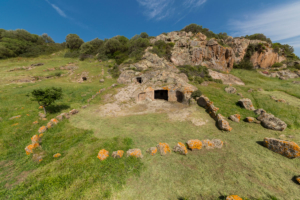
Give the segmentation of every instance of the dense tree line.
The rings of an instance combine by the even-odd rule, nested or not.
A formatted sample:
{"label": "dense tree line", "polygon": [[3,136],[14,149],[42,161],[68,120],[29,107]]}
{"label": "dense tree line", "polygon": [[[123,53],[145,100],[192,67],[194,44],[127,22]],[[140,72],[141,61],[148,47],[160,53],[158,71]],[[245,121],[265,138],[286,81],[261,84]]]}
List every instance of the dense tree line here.
{"label": "dense tree line", "polygon": [[8,30],[0,29],[0,59],[8,58],[17,56],[24,57],[33,57],[46,54],[50,54],[59,50],[63,49],[63,46],[54,42],[52,38],[46,34],[42,34],[41,36],[35,35],[37,34],[32,34],[25,30],[20,29],[14,30]]}

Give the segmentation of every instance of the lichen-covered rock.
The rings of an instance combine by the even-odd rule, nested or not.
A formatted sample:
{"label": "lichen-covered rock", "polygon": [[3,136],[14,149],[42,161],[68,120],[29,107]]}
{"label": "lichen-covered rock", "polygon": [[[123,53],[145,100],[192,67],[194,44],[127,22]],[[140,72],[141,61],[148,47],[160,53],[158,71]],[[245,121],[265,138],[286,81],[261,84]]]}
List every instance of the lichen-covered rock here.
{"label": "lichen-covered rock", "polygon": [[256,115],[260,115],[265,113],[267,112],[263,109],[258,109],[254,110],[254,112]]}
{"label": "lichen-covered rock", "polygon": [[288,158],[295,158],[300,157],[300,147],[294,142],[293,142],[282,140],[271,138],[264,138],[264,146],[273,151],[274,152],[278,153]]}
{"label": "lichen-covered rock", "polygon": [[45,126],[43,126],[39,128],[38,133],[44,133],[47,129],[47,127]]}
{"label": "lichen-covered rock", "polygon": [[108,156],[109,158],[109,152],[107,150],[103,149],[99,151],[97,158],[101,160],[101,161],[105,160]]}
{"label": "lichen-covered rock", "polygon": [[48,122],[46,126],[47,128],[48,129],[49,129],[53,127],[53,124],[50,122]]}
{"label": "lichen-covered rock", "polygon": [[150,147],[146,152],[153,156],[154,155],[157,153],[157,147]]}
{"label": "lichen-covered rock", "polygon": [[285,130],[287,128],[287,124],[278,118],[274,117],[274,115],[267,113],[263,113],[265,114],[261,114],[257,119],[262,122],[261,123],[263,127],[274,130],[281,131]]}
{"label": "lichen-covered rock", "polygon": [[215,119],[217,121],[221,120],[225,120],[226,118],[221,114],[217,114],[217,115]]}
{"label": "lichen-covered rock", "polygon": [[218,120],[218,128],[221,130],[227,131],[231,131],[232,130],[232,126],[231,128],[229,124],[225,119],[220,119],[222,120]]}
{"label": "lichen-covered rock", "polygon": [[248,110],[254,111],[255,109],[253,105],[251,100],[247,98],[242,98],[244,99],[240,99],[238,103],[244,108]]}
{"label": "lichen-covered rock", "polygon": [[214,139],[210,141],[214,144],[214,148],[220,148],[218,149],[222,148],[224,143],[222,143],[224,142],[219,139]]}
{"label": "lichen-covered rock", "polygon": [[171,153],[171,151],[169,145],[166,143],[159,143],[157,146],[157,148],[161,155],[166,155],[167,153]]}
{"label": "lichen-covered rock", "polygon": [[38,121],[34,121],[33,124],[38,124]]}
{"label": "lichen-covered rock", "polygon": [[239,114],[236,114],[232,115],[228,118],[235,122],[238,122],[239,124],[241,117]]}
{"label": "lichen-covered rock", "polygon": [[197,100],[197,104],[202,107],[207,108],[208,105],[213,103],[209,100],[209,98],[202,95],[203,96],[199,96],[201,97]]}
{"label": "lichen-covered rock", "polygon": [[140,149],[129,149],[126,153],[128,158],[129,157],[143,158],[143,157],[142,153]]}
{"label": "lichen-covered rock", "polygon": [[119,151],[115,151],[112,153],[112,157],[115,158],[122,158],[124,153],[124,151],[122,150],[117,150]]}
{"label": "lichen-covered rock", "polygon": [[275,101],[277,102],[286,103],[286,100],[282,99],[278,99],[278,100]]}
{"label": "lichen-covered rock", "polygon": [[59,153],[57,153],[52,156],[55,158],[57,158],[61,156],[61,154]]}
{"label": "lichen-covered rock", "polygon": [[192,151],[199,150],[202,148],[202,142],[200,140],[196,139],[191,139],[193,140],[190,140],[187,142],[188,148],[192,150]]}
{"label": "lichen-covered rock", "polygon": [[251,123],[260,123],[260,121],[258,121],[254,118],[252,117],[248,117],[244,119],[246,120],[244,121]]}
{"label": "lichen-covered rock", "polygon": [[178,152],[179,154],[186,155],[188,152],[186,146],[181,142],[177,143],[177,144],[173,149],[174,152]]}
{"label": "lichen-covered rock", "polygon": [[43,113],[39,113],[39,117],[42,118],[46,118],[46,115]]}
{"label": "lichen-covered rock", "polygon": [[49,121],[54,125],[58,124],[60,122],[56,119],[54,118]]}
{"label": "lichen-covered rock", "polygon": [[214,149],[214,143],[207,139],[202,141],[200,142],[202,142],[202,146],[207,149]]}
{"label": "lichen-covered rock", "polygon": [[298,176],[297,178],[296,176],[296,180],[300,185],[300,176]]}
{"label": "lichen-covered rock", "polygon": [[34,149],[40,146],[38,143],[33,143],[35,144],[31,144],[27,146],[26,146],[25,150],[27,155],[31,154],[32,152],[33,154],[33,149]]}
{"label": "lichen-covered rock", "polygon": [[226,199],[227,200],[242,200],[242,198],[241,198],[237,195],[229,195],[231,196],[227,196]]}
{"label": "lichen-covered rock", "polygon": [[34,135],[34,137],[33,135],[31,139],[32,143],[32,144],[39,143],[40,142],[40,138],[39,135]]}
{"label": "lichen-covered rock", "polygon": [[43,109],[43,106],[39,106],[38,110],[39,109]]}
{"label": "lichen-covered rock", "polygon": [[56,117],[57,120],[62,121],[65,113],[63,113],[59,115]]}
{"label": "lichen-covered rock", "polygon": [[71,110],[69,113],[72,115],[74,115],[78,113],[79,111],[75,109]]}
{"label": "lichen-covered rock", "polygon": [[232,94],[236,93],[237,92],[236,88],[235,88],[231,86],[227,87],[226,86],[225,90],[227,93]]}

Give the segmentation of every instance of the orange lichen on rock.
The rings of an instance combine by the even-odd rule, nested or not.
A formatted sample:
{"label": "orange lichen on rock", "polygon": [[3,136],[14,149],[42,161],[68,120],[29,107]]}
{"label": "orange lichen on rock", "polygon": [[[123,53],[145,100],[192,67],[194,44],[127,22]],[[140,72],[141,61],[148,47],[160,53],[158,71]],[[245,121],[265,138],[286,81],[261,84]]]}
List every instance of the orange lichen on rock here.
{"label": "orange lichen on rock", "polygon": [[203,147],[205,147],[207,149],[213,149],[215,147],[214,143],[207,139],[205,140],[203,140],[202,143]]}
{"label": "orange lichen on rock", "polygon": [[300,185],[300,177],[299,175],[296,179],[296,180]]}
{"label": "orange lichen on rock", "polygon": [[57,153],[52,156],[55,158],[57,158],[61,156],[61,154],[59,153]]}
{"label": "orange lichen on rock", "polygon": [[271,150],[284,156],[290,158],[295,158],[300,157],[300,147],[294,142],[293,142],[282,140],[271,138],[264,138],[264,146]]}
{"label": "orange lichen on rock", "polygon": [[196,150],[200,150],[202,147],[202,142],[201,141],[197,139],[192,139],[194,140],[190,140],[187,142],[188,148],[192,150],[192,151]]}
{"label": "orange lichen on rock", "polygon": [[174,152],[177,152],[183,155],[186,155],[188,152],[186,146],[181,142],[177,143],[177,144],[173,149]]}
{"label": "orange lichen on rock", "polygon": [[227,196],[226,200],[242,200],[242,198],[241,198],[237,195],[229,195],[231,196]]}
{"label": "orange lichen on rock", "polygon": [[219,129],[227,131],[231,131],[232,130],[232,126],[231,128],[229,124],[225,119],[220,119],[222,120],[218,120],[218,125]]}
{"label": "orange lichen on rock", "polygon": [[31,115],[27,114],[25,115],[29,116]]}
{"label": "orange lichen on rock", "polygon": [[245,120],[247,121],[245,122],[253,123],[251,122],[255,122],[255,118],[251,117],[247,117]]}
{"label": "orange lichen on rock", "polygon": [[40,134],[39,135],[40,139],[43,135],[43,133],[42,133]]}
{"label": "orange lichen on rock", "polygon": [[237,114],[233,114],[235,115],[232,115],[228,118],[235,122],[238,122],[239,124],[241,117],[241,115]]}
{"label": "orange lichen on rock", "polygon": [[109,158],[109,152],[107,150],[103,149],[99,151],[97,158],[101,160],[101,161],[105,160],[108,156]]}
{"label": "orange lichen on rock", "polygon": [[39,106],[39,109],[43,109],[43,106]]}
{"label": "orange lichen on rock", "polygon": [[25,150],[27,155],[31,154],[32,152],[33,154],[33,149],[37,148],[38,146],[39,148],[39,144],[37,143],[33,144],[31,144],[27,146],[26,146]]}
{"label": "orange lichen on rock", "polygon": [[51,123],[56,125],[57,124],[60,122],[56,119],[54,118],[50,120]]}
{"label": "orange lichen on rock", "polygon": [[44,133],[47,129],[47,127],[43,126],[39,128],[38,132],[40,133]]}
{"label": "orange lichen on rock", "polygon": [[156,154],[157,152],[157,147],[150,147],[146,152],[152,155],[152,156]]}
{"label": "orange lichen on rock", "polygon": [[115,158],[122,158],[124,153],[124,151],[122,150],[117,150],[119,151],[115,151],[112,153],[112,157]]}
{"label": "orange lichen on rock", "polygon": [[49,129],[54,125],[50,122],[47,123],[47,128]]}
{"label": "orange lichen on rock", "polygon": [[39,135],[34,135],[34,137],[33,135],[31,139],[32,143],[32,144],[39,143],[40,142],[40,138]]}
{"label": "orange lichen on rock", "polygon": [[161,155],[166,155],[167,153],[171,153],[171,150],[168,144],[166,143],[159,143],[157,146],[157,148]]}
{"label": "orange lichen on rock", "polygon": [[38,121],[34,121],[33,124],[38,124]]}
{"label": "orange lichen on rock", "polygon": [[129,157],[143,158],[143,156],[140,149],[130,149],[125,153],[127,153],[127,157],[128,157],[131,156]]}
{"label": "orange lichen on rock", "polygon": [[16,126],[20,123],[14,123],[16,124],[12,124],[11,126]]}

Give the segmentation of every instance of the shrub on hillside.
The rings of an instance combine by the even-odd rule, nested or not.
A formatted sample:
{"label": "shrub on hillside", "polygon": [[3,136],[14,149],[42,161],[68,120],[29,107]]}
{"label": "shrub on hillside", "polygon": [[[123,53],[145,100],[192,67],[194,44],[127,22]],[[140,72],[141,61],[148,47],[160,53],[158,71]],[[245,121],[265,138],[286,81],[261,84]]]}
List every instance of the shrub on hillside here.
{"label": "shrub on hillside", "polygon": [[64,57],[67,58],[77,58],[81,55],[80,54],[79,50],[69,50],[65,53]]}
{"label": "shrub on hillside", "polygon": [[255,33],[257,34],[250,35],[246,35],[245,38],[247,39],[254,40],[258,40],[265,41],[269,43],[272,43],[271,39],[266,37],[264,34],[260,33]]}
{"label": "shrub on hillside", "polygon": [[283,66],[283,63],[282,63],[276,62],[278,63],[275,63],[270,67],[274,68],[278,68]]}
{"label": "shrub on hillside", "polygon": [[149,36],[146,32],[142,32],[140,35],[141,38],[148,38]]}
{"label": "shrub on hillside", "polygon": [[84,42],[77,34],[69,34],[67,35],[65,41],[66,39],[67,48],[71,49],[72,50],[79,49],[80,47]]}
{"label": "shrub on hillside", "polygon": [[156,54],[160,57],[164,57],[166,59],[170,61],[172,54],[171,52],[173,47],[174,47],[174,43],[167,43],[161,40],[158,41],[157,40],[153,46],[153,50],[152,48],[151,52]]}
{"label": "shrub on hillside", "polygon": [[197,91],[192,92],[191,97],[195,99],[198,97],[200,97],[202,94],[203,93],[199,90],[195,90]]}
{"label": "shrub on hillside", "polygon": [[250,60],[246,60],[244,59],[239,63],[234,63],[233,68],[238,69],[243,69],[250,70],[254,69],[254,67]]}
{"label": "shrub on hillside", "polygon": [[112,65],[114,66],[111,65],[108,71],[112,76],[114,78],[118,78],[120,74],[120,72],[118,66],[119,65]]}
{"label": "shrub on hillside", "polygon": [[287,44],[283,45],[279,43],[275,43],[271,45],[273,46],[272,47],[274,51],[274,52],[279,53],[279,54],[284,56],[287,57],[288,60],[299,60],[299,57],[294,54],[294,48],[291,46]]}
{"label": "shrub on hillside", "polygon": [[195,34],[200,32],[205,35],[208,37],[206,38],[209,38],[224,39],[228,38],[228,37],[227,33],[222,33],[216,34],[208,29],[196,24],[191,24],[187,26],[182,29],[182,31],[189,32],[191,32]]}

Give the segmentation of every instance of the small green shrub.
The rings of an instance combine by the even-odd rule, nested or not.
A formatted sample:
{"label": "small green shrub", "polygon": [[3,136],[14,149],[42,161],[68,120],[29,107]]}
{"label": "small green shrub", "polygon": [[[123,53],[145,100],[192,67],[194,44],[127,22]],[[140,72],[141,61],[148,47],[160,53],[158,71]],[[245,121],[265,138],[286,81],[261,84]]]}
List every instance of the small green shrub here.
{"label": "small green shrub", "polygon": [[113,65],[115,66],[110,66],[110,69],[108,71],[112,76],[114,78],[118,78],[120,74],[120,72],[118,66],[119,65]]}
{"label": "small green shrub", "polygon": [[274,68],[278,68],[283,66],[283,63],[275,63],[270,67]]}
{"label": "small green shrub", "polygon": [[165,59],[170,60],[171,58],[172,52],[171,54],[172,48],[173,48],[175,44],[173,43],[167,43],[161,40],[157,41],[156,41],[151,52],[156,54],[160,57],[164,57]]}
{"label": "small green shrub", "polygon": [[62,74],[62,72],[55,72],[55,74],[54,75],[58,77],[60,77]]}
{"label": "small green shrub", "polygon": [[201,96],[202,94],[203,93],[199,90],[195,90],[197,91],[194,91],[191,95],[192,98],[196,99],[196,98]]}
{"label": "small green shrub", "polygon": [[78,58],[80,54],[79,50],[70,50],[66,52],[64,56],[66,58]]}

